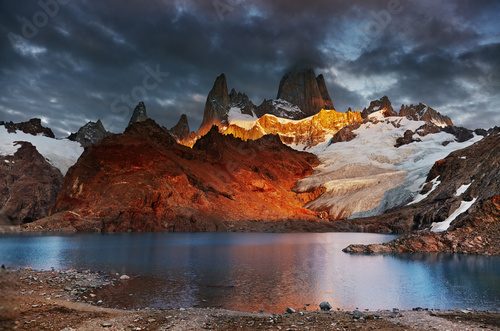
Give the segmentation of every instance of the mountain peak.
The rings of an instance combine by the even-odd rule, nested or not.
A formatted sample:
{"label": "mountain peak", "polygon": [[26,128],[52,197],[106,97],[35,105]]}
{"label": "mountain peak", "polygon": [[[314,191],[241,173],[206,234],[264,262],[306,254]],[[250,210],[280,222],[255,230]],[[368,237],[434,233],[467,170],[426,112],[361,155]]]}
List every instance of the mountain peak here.
{"label": "mountain peak", "polygon": [[451,119],[447,116],[443,115],[434,109],[423,103],[419,103],[418,105],[402,105],[399,114],[400,116],[404,116],[414,120],[419,120],[429,122],[441,127],[453,126],[454,125]]}
{"label": "mountain peak", "polygon": [[227,85],[225,73],[221,73],[216,79],[214,83],[212,88],[209,93],[206,101],[202,123],[199,130],[202,134],[207,132],[213,124],[219,124],[227,119],[227,115],[230,105],[230,100]]}
{"label": "mountain peak", "polygon": [[280,82],[277,98],[287,101],[299,107],[302,111],[305,117],[313,115],[317,113],[324,108],[330,109],[333,108],[333,103],[329,95],[324,79],[322,75],[316,76],[314,70],[310,68],[304,69],[296,69],[285,74]]}
{"label": "mountain peak", "polygon": [[104,126],[100,120],[96,122],[91,121],[87,123],[76,132],[71,134],[67,139],[78,142],[83,146],[81,147],[87,147],[95,144],[99,142],[106,137],[110,135],[106,130]]}
{"label": "mountain peak", "polygon": [[188,138],[190,134],[190,129],[187,116],[186,114],[182,114],[177,124],[169,130],[170,133],[175,136],[178,140],[182,140]]}
{"label": "mountain peak", "polygon": [[148,117],[145,105],[143,101],[140,101],[136,107],[135,108],[132,116],[129,122],[129,126],[134,123],[139,122],[145,121]]}
{"label": "mountain peak", "polygon": [[368,107],[363,109],[362,114],[362,118],[366,118],[371,114],[375,112],[381,111],[384,117],[395,116],[397,116],[397,114],[394,110],[392,106],[391,102],[387,96],[382,96],[380,99],[371,101]]}

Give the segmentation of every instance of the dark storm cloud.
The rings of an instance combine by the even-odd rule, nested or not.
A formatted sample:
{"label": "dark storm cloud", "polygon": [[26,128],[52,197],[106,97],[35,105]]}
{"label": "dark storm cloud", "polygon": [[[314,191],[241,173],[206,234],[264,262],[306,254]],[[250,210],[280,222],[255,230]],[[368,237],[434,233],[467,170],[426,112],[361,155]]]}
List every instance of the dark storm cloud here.
{"label": "dark storm cloud", "polygon": [[[141,99],[145,99],[150,116],[166,126],[174,125],[181,113],[187,113],[193,129],[200,123],[205,99],[216,75],[225,71],[229,86],[245,92],[256,102],[275,97],[281,75],[292,66],[311,66],[324,74],[337,109],[362,108],[372,99],[387,94],[395,104],[425,102],[450,116],[460,125],[487,127],[500,122],[499,72],[500,46],[499,24],[496,17],[500,7],[497,1],[402,1],[392,0],[358,1],[321,0],[311,1],[218,0],[202,1],[117,1],[59,1],[57,7],[44,6],[57,12],[40,22],[42,7],[37,1],[16,2],[0,0],[0,119],[21,120],[36,116],[41,117],[60,135],[75,130],[87,120],[103,119],[105,125],[115,131],[121,131],[129,120],[131,107]],[[36,34],[25,26],[35,24]],[[47,5],[56,1],[43,0]]]}

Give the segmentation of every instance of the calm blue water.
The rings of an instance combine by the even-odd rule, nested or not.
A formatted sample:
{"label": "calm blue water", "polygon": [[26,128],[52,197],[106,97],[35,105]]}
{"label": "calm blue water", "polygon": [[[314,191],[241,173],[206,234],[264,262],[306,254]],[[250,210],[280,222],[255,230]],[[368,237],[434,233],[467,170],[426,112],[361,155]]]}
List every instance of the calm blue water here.
{"label": "calm blue water", "polygon": [[209,306],[251,311],[262,309],[269,311],[281,311],[288,306],[300,308],[307,304],[316,307],[319,302],[327,300],[335,307],[350,309],[354,308],[385,309],[396,307],[407,309],[415,307],[498,309],[500,300],[500,258],[456,255],[368,256],[354,256],[343,253],[341,249],[352,243],[371,243],[389,241],[394,236],[371,234],[333,233],[315,234],[307,233],[299,234],[198,233],[194,234],[118,234],[108,235],[86,234],[70,236],[0,236],[0,263],[12,267],[29,266],[39,269],[65,269],[72,268],[124,273],[135,277],[128,283],[127,293],[102,292],[105,300],[130,307],[176,307]]}

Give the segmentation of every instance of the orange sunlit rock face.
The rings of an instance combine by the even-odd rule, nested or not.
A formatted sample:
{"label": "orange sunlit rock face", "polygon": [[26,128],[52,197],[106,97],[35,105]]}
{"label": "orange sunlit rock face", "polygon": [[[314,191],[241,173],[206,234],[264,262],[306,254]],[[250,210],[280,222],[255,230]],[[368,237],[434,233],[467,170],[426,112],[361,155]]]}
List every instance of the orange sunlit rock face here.
{"label": "orange sunlit rock face", "polygon": [[[278,135],[283,143],[291,145],[304,145],[304,147],[312,147],[332,136],[344,127],[355,124],[362,123],[363,119],[360,112],[355,112],[349,111],[344,113],[333,110],[327,110],[323,109],[314,115],[301,120],[290,120],[279,118],[273,115],[266,114],[252,122],[248,122],[232,121],[228,124],[224,124],[219,122],[212,123],[219,127],[219,132],[228,135],[232,135],[243,140],[255,140],[269,134]],[[193,136],[188,139],[179,140],[178,142],[186,146],[193,146],[196,140]],[[205,132],[198,132],[198,136],[202,136]]]}
{"label": "orange sunlit rock face", "polygon": [[302,145],[309,147],[314,146],[321,142],[325,141],[328,135],[333,135],[344,127],[353,124],[362,122],[361,114],[358,112],[348,112],[344,113],[333,110],[323,110],[316,114],[302,120],[285,120],[272,115],[265,115],[259,118],[251,129],[245,129],[236,123],[232,124],[220,130],[225,134],[231,134],[244,140],[250,139],[255,140],[267,134],[275,134],[279,135],[282,141],[287,144]]}
{"label": "orange sunlit rock face", "polygon": [[277,136],[267,136],[255,141],[245,141],[221,134],[214,128],[191,148],[179,145],[166,131],[151,120],[131,125],[124,134],[108,137],[99,144],[86,149],[75,166],[70,169],[66,177],[51,217],[36,223],[43,227],[70,227],[77,229],[111,231],[214,231],[224,229],[225,221],[256,220],[316,220],[316,213],[302,207],[315,197],[313,193],[299,194],[292,191],[297,180],[311,174],[318,161],[314,155],[296,151],[282,144]]}

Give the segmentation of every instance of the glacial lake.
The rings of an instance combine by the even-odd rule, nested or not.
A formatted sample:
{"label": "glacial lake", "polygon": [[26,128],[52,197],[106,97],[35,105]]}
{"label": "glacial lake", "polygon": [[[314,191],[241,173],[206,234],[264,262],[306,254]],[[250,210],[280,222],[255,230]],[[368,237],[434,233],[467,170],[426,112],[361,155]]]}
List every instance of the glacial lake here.
{"label": "glacial lake", "polygon": [[162,234],[83,234],[63,236],[0,236],[0,263],[12,268],[27,267],[38,269],[86,269],[130,275],[125,291],[100,290],[104,301],[117,307],[138,308],[220,307],[235,310],[281,312],[287,307],[312,310],[322,301],[329,301],[334,308],[351,309],[380,309],[424,307],[445,309],[466,308],[498,311],[500,300],[500,257],[433,254],[362,256],[345,254],[340,250],[351,243],[377,243],[391,240],[394,236],[377,234],[337,233],[266,234],[262,233],[166,233]]}

